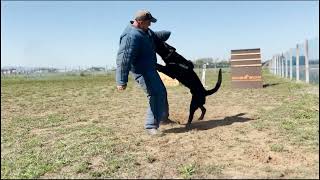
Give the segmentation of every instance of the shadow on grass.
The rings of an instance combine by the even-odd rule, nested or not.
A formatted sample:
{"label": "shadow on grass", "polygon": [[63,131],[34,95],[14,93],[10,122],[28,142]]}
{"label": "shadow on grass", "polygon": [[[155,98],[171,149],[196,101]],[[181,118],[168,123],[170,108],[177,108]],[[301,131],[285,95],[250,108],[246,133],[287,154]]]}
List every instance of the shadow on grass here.
{"label": "shadow on grass", "polygon": [[266,83],[268,84],[263,84],[263,88],[266,88],[270,86],[273,86],[281,84],[282,83],[271,83],[273,84]]}
{"label": "shadow on grass", "polygon": [[[206,130],[214,128],[219,126],[223,126],[230,125],[237,122],[244,122],[252,120],[255,120],[250,118],[244,117],[240,117],[242,116],[246,114],[247,113],[240,113],[234,116],[226,117],[223,119],[217,120],[199,121],[193,122],[191,125],[191,130],[193,129],[202,130]],[[163,130],[164,133],[183,133],[187,132],[187,131],[185,127],[186,126],[175,128]]]}

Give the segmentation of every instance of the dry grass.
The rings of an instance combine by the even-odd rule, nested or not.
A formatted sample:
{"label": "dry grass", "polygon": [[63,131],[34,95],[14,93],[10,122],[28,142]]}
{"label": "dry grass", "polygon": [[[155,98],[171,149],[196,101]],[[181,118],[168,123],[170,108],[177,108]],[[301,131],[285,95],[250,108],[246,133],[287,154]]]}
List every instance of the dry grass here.
{"label": "dry grass", "polygon": [[[191,95],[184,86],[167,87],[170,110],[170,119],[180,123],[162,126],[165,136],[154,139],[145,134],[143,127],[147,104],[147,97],[131,78],[127,90],[121,93],[117,92],[115,88],[114,76],[110,74],[101,76],[79,76],[33,79],[1,79],[1,178],[319,178],[319,97],[318,86],[296,83],[274,77],[266,72],[263,73],[264,84],[269,85],[262,89],[232,89],[230,85],[230,73],[224,70],[222,87],[217,93],[207,98],[207,113],[203,121],[194,120],[192,131],[186,132],[182,123],[186,122]],[[217,77],[217,72],[208,71],[206,84],[213,87]],[[201,114],[197,110],[195,118]]]}

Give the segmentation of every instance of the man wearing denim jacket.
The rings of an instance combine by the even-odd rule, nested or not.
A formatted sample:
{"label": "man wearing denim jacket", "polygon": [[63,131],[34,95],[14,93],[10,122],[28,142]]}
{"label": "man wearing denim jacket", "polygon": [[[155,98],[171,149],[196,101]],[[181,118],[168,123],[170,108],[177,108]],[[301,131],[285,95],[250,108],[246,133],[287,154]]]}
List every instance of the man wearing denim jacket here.
{"label": "man wearing denim jacket", "polygon": [[167,123],[169,114],[168,111],[168,105],[166,89],[156,70],[157,59],[155,49],[155,45],[153,40],[153,36],[156,35],[165,41],[169,38],[171,32],[165,31],[153,32],[149,27],[152,21],[154,24],[157,20],[153,17],[149,11],[145,10],[141,10],[136,13],[134,21],[130,21],[130,24],[125,29],[120,38],[120,43],[116,61],[117,65],[116,74],[117,89],[121,91],[125,90],[127,85],[129,72],[130,70],[135,80],[142,88],[147,95],[149,102],[149,106],[147,110],[147,117],[145,123],[145,128],[148,134],[153,135],[163,135],[158,129],[161,121]]}

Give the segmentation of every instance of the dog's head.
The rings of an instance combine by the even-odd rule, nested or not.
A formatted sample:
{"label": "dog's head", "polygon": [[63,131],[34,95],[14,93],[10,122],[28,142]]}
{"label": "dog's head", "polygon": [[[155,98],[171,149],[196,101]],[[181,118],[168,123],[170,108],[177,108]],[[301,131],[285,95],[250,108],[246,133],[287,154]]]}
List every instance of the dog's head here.
{"label": "dog's head", "polygon": [[170,36],[171,32],[167,31],[157,31],[156,33],[155,31],[153,37],[156,49],[156,52],[167,64],[166,60],[176,49],[165,42]]}
{"label": "dog's head", "polygon": [[190,69],[193,69],[194,67],[192,62],[186,59],[182,56],[176,52],[176,49],[167,43],[165,42],[169,37],[171,33],[172,32],[166,31],[157,31],[159,32],[154,32],[154,40],[157,54],[161,57],[166,64],[171,63],[175,63],[185,65]]}

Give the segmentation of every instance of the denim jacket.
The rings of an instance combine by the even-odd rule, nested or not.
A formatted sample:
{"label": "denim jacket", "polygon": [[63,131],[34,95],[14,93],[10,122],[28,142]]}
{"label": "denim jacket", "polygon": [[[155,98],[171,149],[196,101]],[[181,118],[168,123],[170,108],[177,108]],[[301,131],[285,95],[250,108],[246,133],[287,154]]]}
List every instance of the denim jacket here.
{"label": "denim jacket", "polygon": [[150,71],[156,71],[156,66],[157,60],[154,42],[153,39],[154,32],[161,37],[165,40],[169,38],[171,32],[165,31],[153,32],[150,28],[147,32],[133,26],[132,25],[132,20],[120,36],[120,42],[119,49],[117,55],[116,62],[117,66],[116,73],[116,81],[117,85],[123,85],[127,84],[129,71],[138,74],[144,74]]}

